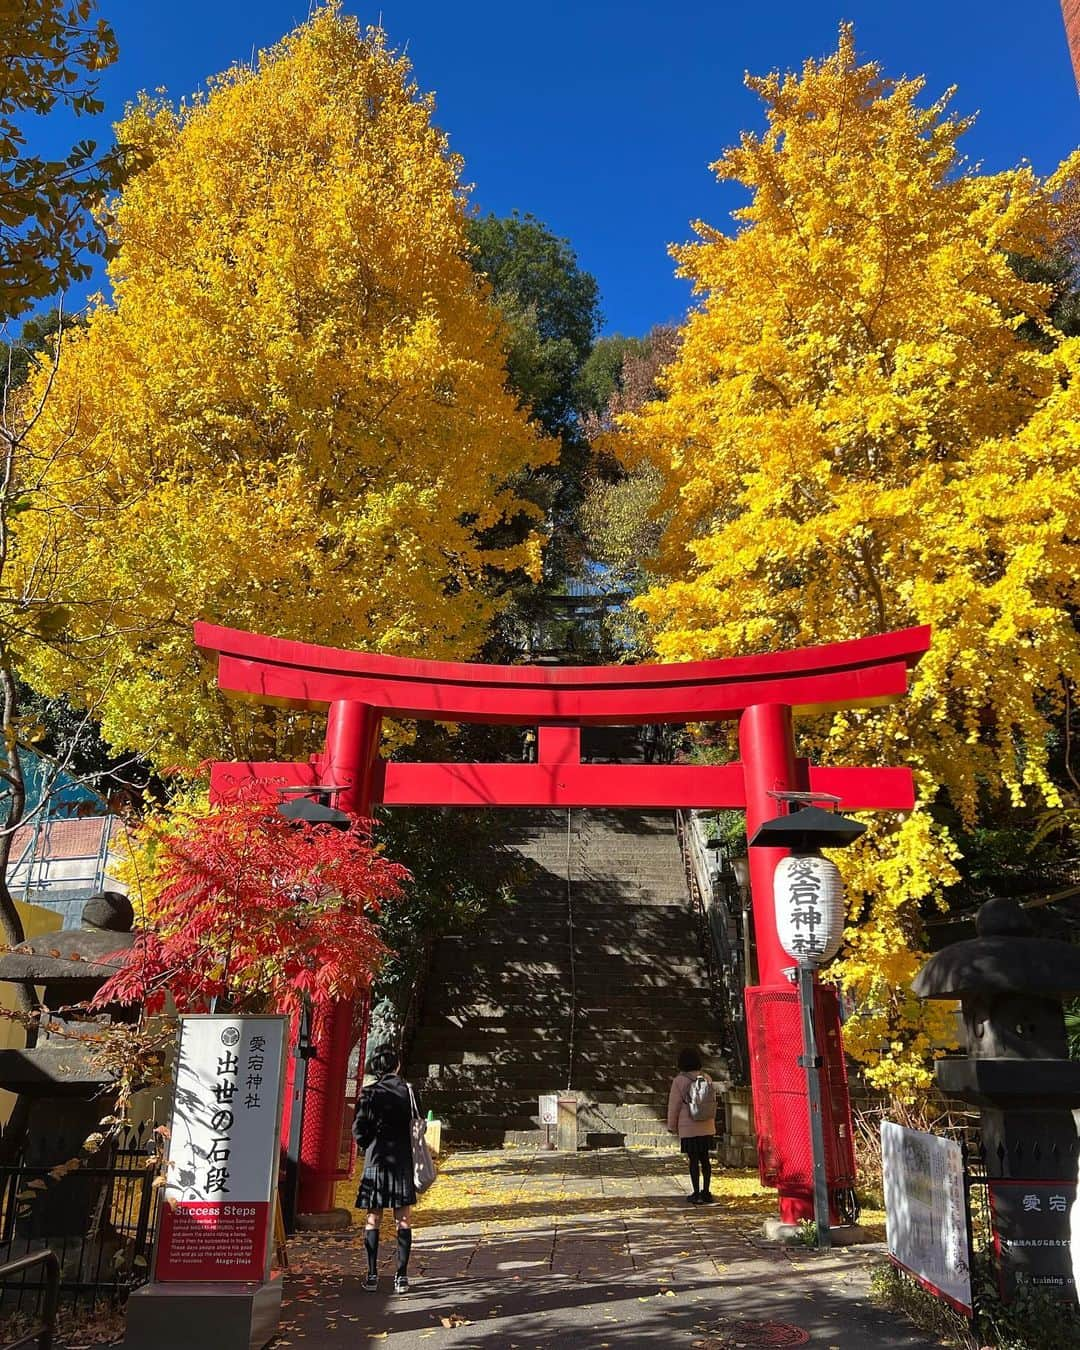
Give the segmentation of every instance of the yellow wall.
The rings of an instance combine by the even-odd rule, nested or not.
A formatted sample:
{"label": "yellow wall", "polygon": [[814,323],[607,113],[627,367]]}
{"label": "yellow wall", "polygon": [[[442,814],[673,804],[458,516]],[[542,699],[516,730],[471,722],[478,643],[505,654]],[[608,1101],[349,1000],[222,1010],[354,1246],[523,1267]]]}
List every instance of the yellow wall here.
{"label": "yellow wall", "polygon": [[[63,920],[60,914],[40,906],[16,900],[16,907],[22,922],[27,939],[61,928]],[[25,1033],[22,1025],[0,1014],[0,1049],[22,1048],[25,1044]],[[16,1095],[0,1088],[0,1122],[7,1123]],[[0,983],[0,1009],[14,1010],[16,1006],[14,990],[9,984]]]}

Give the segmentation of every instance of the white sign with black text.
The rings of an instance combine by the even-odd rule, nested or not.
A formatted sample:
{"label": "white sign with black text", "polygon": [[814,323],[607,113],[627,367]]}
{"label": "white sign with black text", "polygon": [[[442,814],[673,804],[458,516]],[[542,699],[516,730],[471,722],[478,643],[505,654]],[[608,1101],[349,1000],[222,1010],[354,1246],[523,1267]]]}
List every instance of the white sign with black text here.
{"label": "white sign with black text", "polygon": [[962,1151],[958,1143],[926,1132],[911,1130],[891,1122],[882,1122],[881,1133],[887,1244],[891,1260],[959,1310],[970,1313],[972,1304]]}
{"label": "white sign with black text", "polygon": [[288,1020],[278,1016],[208,1016],[181,1017],[165,1188],[155,1270],[157,1280],[260,1281],[268,1276],[272,1202],[276,1184]]}

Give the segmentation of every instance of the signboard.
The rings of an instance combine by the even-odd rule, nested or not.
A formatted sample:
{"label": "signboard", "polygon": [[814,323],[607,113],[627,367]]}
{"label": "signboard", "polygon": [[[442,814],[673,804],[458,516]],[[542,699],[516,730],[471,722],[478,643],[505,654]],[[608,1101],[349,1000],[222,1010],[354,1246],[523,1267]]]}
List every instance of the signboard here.
{"label": "signboard", "polygon": [[272,1206],[277,1176],[287,1020],[281,1016],[182,1016],[164,1193],[154,1271],[158,1281],[264,1281],[269,1275]]}
{"label": "signboard", "polygon": [[1033,1181],[994,1180],[989,1182],[990,1205],[1003,1300],[1010,1301],[1020,1287],[1039,1287],[1047,1293],[1076,1301],[1076,1286],[1071,1254],[1070,1213],[1078,1192],[1076,1182],[1041,1180]]}
{"label": "signboard", "polygon": [[555,1126],[558,1122],[558,1094],[540,1094],[539,1099],[539,1120],[541,1126]]}
{"label": "signboard", "polygon": [[882,1122],[881,1130],[887,1245],[892,1261],[958,1310],[970,1315],[972,1304],[962,1151],[958,1143],[929,1133],[907,1129],[891,1122]]}

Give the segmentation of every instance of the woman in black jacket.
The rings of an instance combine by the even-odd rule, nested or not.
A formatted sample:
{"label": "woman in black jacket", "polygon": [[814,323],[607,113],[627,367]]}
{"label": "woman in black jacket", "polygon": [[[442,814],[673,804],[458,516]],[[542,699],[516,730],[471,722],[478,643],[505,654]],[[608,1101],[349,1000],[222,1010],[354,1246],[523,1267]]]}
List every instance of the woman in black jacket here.
{"label": "woman in black jacket", "polygon": [[394,1282],[395,1294],[409,1291],[407,1270],[411,1249],[411,1206],[416,1200],[412,1150],[411,1123],[414,1112],[420,1116],[419,1102],[408,1083],[399,1076],[400,1057],[396,1049],[382,1045],[371,1054],[369,1068],[378,1081],[364,1088],[358,1099],[353,1130],[359,1148],[367,1152],[355,1207],[367,1210],[364,1238],[369,1270],[363,1284],[364,1290],[375,1291],[378,1285],[377,1264],[380,1225],[384,1208],[393,1209],[397,1227],[398,1262]]}

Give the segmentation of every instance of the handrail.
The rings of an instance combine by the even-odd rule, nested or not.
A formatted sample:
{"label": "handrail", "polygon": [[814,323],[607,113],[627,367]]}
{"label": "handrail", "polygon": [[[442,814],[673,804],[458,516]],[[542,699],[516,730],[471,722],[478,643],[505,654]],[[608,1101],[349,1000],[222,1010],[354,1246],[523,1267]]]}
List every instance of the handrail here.
{"label": "handrail", "polygon": [[46,1283],[42,1322],[14,1340],[6,1342],[0,1350],[15,1350],[35,1340],[39,1350],[52,1350],[56,1319],[59,1301],[60,1265],[57,1255],[50,1247],[30,1253],[0,1265],[0,1284],[5,1283],[10,1277],[21,1274],[39,1264],[46,1266]]}
{"label": "handrail", "polygon": [[576,974],[573,893],[571,874],[572,868],[571,846],[572,816],[572,809],[567,809],[566,843],[566,896],[570,989],[570,1014],[568,1032],[568,1052],[566,1092],[570,1092],[572,1088],[575,1054],[575,1045],[577,1010],[577,978]]}
{"label": "handrail", "polygon": [[[748,1061],[737,1009],[741,1006],[742,991],[733,989],[725,974],[724,952],[716,931],[715,894],[716,884],[695,816],[688,810],[678,810],[676,814],[676,831],[683,859],[687,883],[698,918],[714,1004],[727,1039],[738,1081],[746,1083],[748,1075]],[[743,972],[744,983],[749,977]]]}

